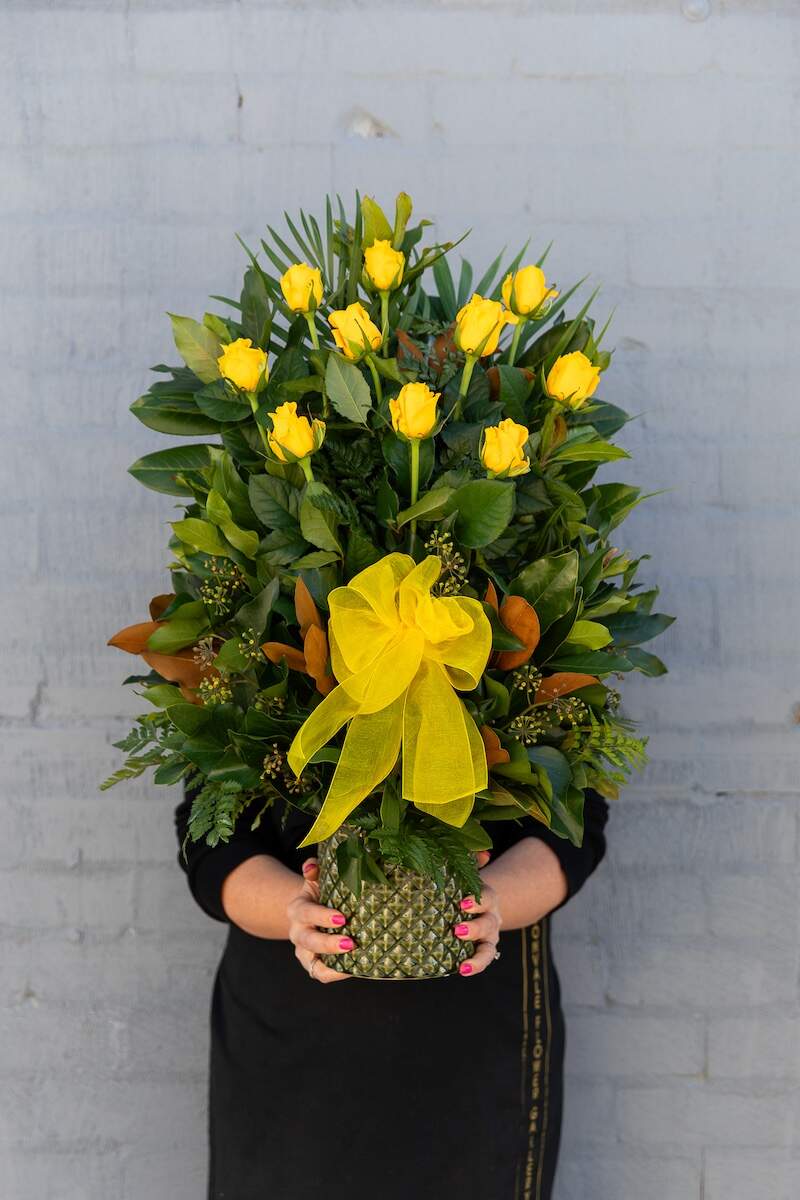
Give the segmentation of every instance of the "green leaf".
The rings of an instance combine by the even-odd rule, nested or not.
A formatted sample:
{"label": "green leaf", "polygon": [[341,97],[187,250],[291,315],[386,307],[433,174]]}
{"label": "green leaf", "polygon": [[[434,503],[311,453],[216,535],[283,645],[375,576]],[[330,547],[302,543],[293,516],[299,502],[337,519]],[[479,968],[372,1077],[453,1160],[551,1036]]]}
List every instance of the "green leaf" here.
{"label": "green leaf", "polygon": [[269,297],[262,272],[251,266],[245,273],[243,289],[241,295],[241,322],[243,335],[251,339],[254,345],[266,349],[269,339],[271,311]]}
{"label": "green leaf", "polygon": [[595,462],[608,462],[631,457],[625,450],[591,434],[587,436],[585,430],[574,430],[569,433],[565,441],[558,446],[550,455],[550,460],[564,463]]}
{"label": "green leaf", "polygon": [[584,823],[583,819],[584,799],[584,792],[578,787],[570,786],[563,796],[554,796],[550,803],[551,811],[550,829],[558,835],[566,838],[576,846],[580,847],[583,841]]}
{"label": "green leaf", "polygon": [[368,196],[364,196],[361,201],[361,209],[363,224],[363,245],[365,249],[371,247],[376,240],[387,240],[391,242],[393,237],[393,231],[383,211],[374,199]]}
{"label": "green leaf", "polygon": [[675,618],[664,614],[644,614],[633,612],[629,613],[619,613],[608,617],[605,622],[609,629],[616,647],[636,646],[658,636],[674,623]]}
{"label": "green leaf", "polygon": [[298,530],[301,491],[291,486],[283,480],[267,474],[251,475],[249,482],[249,497],[252,508],[259,520],[269,529]]}
{"label": "green leaf", "polygon": [[572,772],[567,757],[560,751],[554,747],[546,746],[532,746],[527,748],[527,756],[529,761],[544,770],[550,783],[554,796],[563,796],[572,781]]}
{"label": "green leaf", "polygon": [[187,518],[170,524],[180,541],[199,551],[213,556],[224,557],[230,557],[230,548],[228,544],[221,536],[216,526],[209,522],[198,518]]}
{"label": "green leaf", "polygon": [[218,669],[240,673],[245,671],[252,665],[252,661],[242,651],[242,643],[240,637],[233,637],[224,641],[215,658],[213,665]]}
{"label": "green leaf", "polygon": [[413,506],[397,513],[396,524],[398,530],[414,519],[420,519],[435,520],[444,515],[449,500],[453,493],[453,489],[449,487],[438,487],[424,494]]}
{"label": "green leaf", "polygon": [[489,716],[494,717],[506,716],[510,708],[510,692],[506,686],[486,673],[483,678],[483,684],[488,697],[494,702]]}
{"label": "green leaf", "polygon": [[411,198],[407,193],[400,191],[396,197],[395,220],[392,243],[394,248],[398,250],[402,247],[408,221],[411,215],[413,206]]}
{"label": "green leaf", "polygon": [[489,545],[501,535],[508,525],[514,512],[514,484],[509,481],[483,479],[470,482],[457,489],[448,502],[446,513],[456,512],[455,534],[461,543],[470,548],[479,548]]}
{"label": "green leaf", "polygon": [[336,562],[340,561],[341,556],[340,552],[319,550],[305,554],[291,563],[292,570],[311,570],[318,569]]}
{"label": "green leaf", "polygon": [[352,527],[348,533],[344,564],[346,577],[349,579],[377,561],[383,556],[383,552],[357,527]]}
{"label": "green leaf", "polygon": [[355,365],[339,355],[331,353],[328,358],[325,378],[326,390],[331,403],[338,413],[346,419],[356,424],[365,425],[367,416],[372,407],[372,398],[369,386],[359,370]]}
{"label": "green leaf", "polygon": [[222,350],[219,337],[204,325],[199,323],[191,318],[169,314],[171,320],[175,344],[185,363],[194,374],[205,383],[210,383],[219,378],[220,374],[217,362]]}
{"label": "green leaf", "polygon": [[217,760],[214,765],[208,772],[208,778],[217,781],[234,781],[246,788],[256,788],[260,782],[260,776],[259,772],[241,761],[235,750],[228,749]]}
{"label": "green leaf", "polygon": [[256,596],[241,606],[237,611],[234,618],[234,624],[241,629],[253,629],[258,637],[262,636],[266,628],[269,616],[280,592],[279,580],[275,578],[270,581]]}
{"label": "green leaf", "polygon": [[563,643],[565,647],[576,645],[592,650],[598,650],[612,642],[612,635],[606,626],[600,623],[583,619],[575,622]]}
{"label": "green leaf", "polygon": [[658,677],[667,673],[667,667],[657,656],[642,650],[637,647],[628,647],[626,651],[626,656],[632,664],[634,669],[649,677]]}
{"label": "green leaf", "polygon": [[499,398],[503,408],[504,415],[523,425],[527,426],[528,422],[526,403],[533,387],[533,381],[529,379],[525,372],[515,366],[499,365],[498,371],[499,379]]}
{"label": "green leaf", "polygon": [[306,496],[301,502],[300,513],[300,526],[304,539],[321,550],[334,551],[341,555],[341,546],[336,535],[337,518],[335,514],[331,509],[318,506],[313,497]]}
{"label": "green leaf", "polygon": [[195,643],[201,635],[209,629],[208,618],[204,615],[190,620],[174,619],[162,625],[151,634],[147,641],[147,648],[158,653],[171,654]]}
{"label": "green leaf", "polygon": [[600,650],[570,654],[560,653],[547,664],[554,670],[576,672],[600,675],[616,672],[626,672],[633,669],[633,665],[627,654],[616,653]]}
{"label": "green leaf", "polygon": [[195,393],[194,399],[198,409],[207,416],[220,423],[236,423],[250,417],[252,413],[249,403],[242,399],[241,395],[233,390],[225,380],[218,379]]}
{"label": "green leaf", "polygon": [[271,566],[283,566],[291,564],[301,556],[307,550],[307,543],[300,533],[299,525],[295,525],[292,529],[274,529],[262,539],[259,549],[259,558],[263,557]]}
{"label": "green leaf", "polygon": [[511,582],[510,593],[522,596],[535,608],[542,633],[559,617],[568,612],[575,599],[578,574],[578,555],[576,550],[569,550],[561,554],[544,557],[530,564]]}
{"label": "green leaf", "polygon": [[130,405],[130,412],[143,424],[154,431],[176,436],[192,436],[219,432],[219,423],[199,411],[192,393],[151,392],[141,396]]}
{"label": "green leaf", "polygon": [[210,711],[202,706],[184,702],[171,704],[167,709],[167,714],[175,726],[182,732],[192,737],[200,730],[210,722]]}
{"label": "green leaf", "polygon": [[172,447],[149,454],[137,460],[128,468],[128,472],[138,481],[152,490],[169,495],[189,496],[193,494],[191,489],[177,477],[181,476],[199,485],[203,483],[202,471],[211,464],[210,445],[198,443]]}
{"label": "green leaf", "polygon": [[259,535],[251,530],[245,530],[241,528],[233,521],[230,507],[220,493],[211,488],[206,499],[206,512],[212,522],[220,528],[229,542],[249,558],[254,558],[259,546]]}

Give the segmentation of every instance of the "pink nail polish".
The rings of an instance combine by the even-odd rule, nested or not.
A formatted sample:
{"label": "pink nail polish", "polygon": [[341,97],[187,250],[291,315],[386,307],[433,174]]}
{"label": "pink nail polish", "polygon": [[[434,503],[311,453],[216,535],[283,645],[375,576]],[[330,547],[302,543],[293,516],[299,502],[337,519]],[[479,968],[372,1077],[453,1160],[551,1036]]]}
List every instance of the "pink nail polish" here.
{"label": "pink nail polish", "polygon": [[340,949],[346,951],[354,949],[355,944],[353,940],[348,937],[344,937],[339,940],[338,944]]}
{"label": "pink nail polish", "polygon": [[455,934],[460,937],[465,937],[469,933],[470,929],[469,925],[465,922],[455,926]]}
{"label": "pink nail polish", "polygon": [[346,925],[346,919],[343,915],[339,914],[334,914],[331,918],[331,924],[336,927],[340,927]]}
{"label": "pink nail polish", "polygon": [[314,864],[310,862],[304,862],[301,869],[304,875],[313,869]]}
{"label": "pink nail polish", "polygon": [[460,907],[464,910],[468,910],[472,908],[474,904],[473,900],[470,896],[461,900]]}
{"label": "pink nail polish", "polygon": [[473,969],[471,962],[463,962],[459,968],[459,972],[462,976],[466,976],[471,974]]}

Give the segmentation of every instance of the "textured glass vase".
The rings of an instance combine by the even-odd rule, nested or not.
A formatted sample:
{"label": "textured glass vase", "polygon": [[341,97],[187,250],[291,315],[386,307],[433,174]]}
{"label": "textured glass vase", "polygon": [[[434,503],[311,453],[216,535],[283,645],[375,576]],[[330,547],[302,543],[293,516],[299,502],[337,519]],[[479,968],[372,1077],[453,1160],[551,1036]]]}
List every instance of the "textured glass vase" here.
{"label": "textured glass vase", "polygon": [[[335,849],[350,831],[343,829],[319,846],[320,888],[321,902],[342,912],[348,918],[346,931],[356,943],[355,950],[339,954],[319,956],[327,966],[361,978],[387,980],[439,978],[457,972],[459,964],[474,954],[473,943],[456,937],[452,928],[466,917],[458,905],[463,895],[453,877],[446,875],[444,888],[438,888],[433,880],[398,866],[380,864],[390,884],[363,883],[360,897],[355,896],[339,876]],[[331,927],[330,933],[342,932]]]}

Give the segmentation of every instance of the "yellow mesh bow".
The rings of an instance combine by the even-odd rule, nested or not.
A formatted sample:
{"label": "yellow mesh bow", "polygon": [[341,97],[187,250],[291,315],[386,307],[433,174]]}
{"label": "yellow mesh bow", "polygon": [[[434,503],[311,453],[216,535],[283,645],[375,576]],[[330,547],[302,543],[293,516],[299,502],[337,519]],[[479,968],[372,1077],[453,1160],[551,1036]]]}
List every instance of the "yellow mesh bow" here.
{"label": "yellow mesh bow", "polygon": [[479,601],[468,598],[431,596],[431,588],[440,574],[440,561],[431,555],[418,565],[409,556],[393,553],[361,572],[348,585],[331,591],[329,633],[333,672],[339,683],[314,710],[297,733],[287,758],[298,777],[313,755],[349,722],[340,758],[323,807],[302,846],[329,838],[361,801],[391,772],[402,746],[402,796],[418,807],[455,826],[463,825],[473,806],[475,793],[487,785],[486,756],[480,732],[454,689],[465,691],[477,686],[491,649],[491,627]]}

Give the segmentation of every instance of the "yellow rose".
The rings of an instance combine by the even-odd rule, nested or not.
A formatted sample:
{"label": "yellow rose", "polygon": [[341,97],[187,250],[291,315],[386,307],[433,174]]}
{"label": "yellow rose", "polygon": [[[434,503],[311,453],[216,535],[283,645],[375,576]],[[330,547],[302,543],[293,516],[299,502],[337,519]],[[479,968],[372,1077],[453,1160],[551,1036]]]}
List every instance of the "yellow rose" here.
{"label": "yellow rose", "polygon": [[502,296],[504,303],[515,317],[525,317],[532,314],[549,300],[554,299],[559,295],[558,291],[547,286],[544,272],[537,265],[530,265],[507,275],[502,286]]}
{"label": "yellow rose", "polygon": [[530,461],[523,453],[523,449],[530,435],[526,427],[507,417],[496,426],[487,427],[484,432],[484,437],[481,453],[482,464],[491,475],[502,475],[508,477],[524,474],[530,470]]}
{"label": "yellow rose", "polygon": [[600,368],[594,365],[580,350],[559,357],[548,374],[546,384],[548,394],[573,408],[579,408],[594,394],[599,382]]}
{"label": "yellow rose", "polygon": [[382,339],[381,332],[370,318],[366,310],[359,301],[349,305],[344,309],[331,312],[328,319],[332,329],[335,343],[347,358],[357,361],[370,349],[374,350],[380,347]]}
{"label": "yellow rose", "polygon": [[403,253],[392,248],[391,243],[387,240],[378,239],[364,251],[364,257],[366,273],[377,291],[388,291],[399,287],[402,281],[405,264],[405,257]]}
{"label": "yellow rose", "polygon": [[278,459],[284,463],[305,458],[316,451],[322,444],[325,434],[325,423],[317,419],[310,422],[306,416],[297,416],[297,404],[293,402],[286,402],[270,414],[273,428],[268,437],[270,448]]}
{"label": "yellow rose", "polygon": [[437,403],[441,394],[433,392],[425,383],[415,382],[404,385],[396,398],[390,399],[389,406],[394,430],[411,440],[428,438],[437,424]]}
{"label": "yellow rose", "polygon": [[482,298],[476,292],[467,304],[458,312],[454,334],[454,340],[457,347],[466,354],[476,356],[488,356],[496,351],[501,332],[509,317],[500,302]]}
{"label": "yellow rose", "polygon": [[296,313],[307,313],[315,311],[321,301],[323,293],[323,283],[320,269],[311,267],[305,263],[295,263],[280,277],[280,284],[283,295],[290,310]]}
{"label": "yellow rose", "polygon": [[252,346],[251,339],[240,338],[222,347],[222,352],[217,361],[221,376],[229,380],[244,391],[255,392],[260,381],[268,377],[267,356],[263,350]]}

